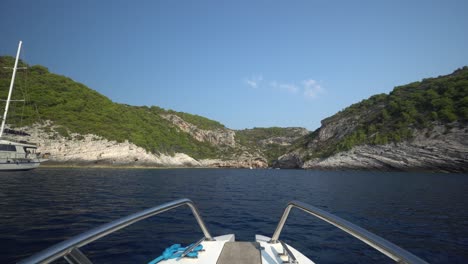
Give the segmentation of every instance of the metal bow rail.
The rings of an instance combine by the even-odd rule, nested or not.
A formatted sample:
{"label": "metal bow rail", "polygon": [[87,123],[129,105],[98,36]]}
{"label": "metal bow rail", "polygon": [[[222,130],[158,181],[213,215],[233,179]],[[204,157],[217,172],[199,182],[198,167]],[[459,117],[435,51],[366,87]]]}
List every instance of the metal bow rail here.
{"label": "metal bow rail", "polygon": [[287,206],[269,243],[278,243],[278,240],[284,225],[292,208],[297,208],[335,226],[365,243],[384,254],[398,263],[419,264],[428,264],[428,263],[409,252],[386,240],[362,228],[336,216],[313,206],[299,201],[290,201]]}
{"label": "metal bow rail", "polygon": [[34,255],[18,263],[21,264],[41,264],[49,263],[62,257],[64,257],[70,264],[90,264],[91,262],[79,249],[79,248],[105,236],[135,223],[145,219],[175,208],[185,205],[189,206],[201,229],[204,234],[206,240],[214,240],[205,225],[194,203],[189,199],[180,199],[157,206],[122,218],[103,225],[71,238]]}

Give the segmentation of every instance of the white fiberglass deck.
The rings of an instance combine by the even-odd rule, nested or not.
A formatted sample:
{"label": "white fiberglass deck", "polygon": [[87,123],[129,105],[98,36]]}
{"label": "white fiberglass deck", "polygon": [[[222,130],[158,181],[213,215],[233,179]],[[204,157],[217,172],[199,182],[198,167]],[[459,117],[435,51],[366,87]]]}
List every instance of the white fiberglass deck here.
{"label": "white fiberglass deck", "polygon": [[[215,241],[203,241],[202,244],[205,251],[200,251],[197,258],[188,258],[186,257],[179,260],[174,259],[164,260],[158,263],[165,264],[239,264],[244,263],[248,264],[252,263],[259,264],[283,264],[284,261],[287,261],[287,257],[281,257],[277,254],[284,252],[281,243],[272,244],[267,242],[271,240],[270,238],[262,235],[256,235],[255,240],[260,244],[259,253],[261,257],[259,263],[255,252],[249,250],[245,251],[238,255],[237,252],[230,252],[229,258],[220,258],[221,255],[226,242],[235,242],[235,234],[233,234],[215,237]],[[315,263],[289,245],[287,245],[300,264],[313,264]]]}

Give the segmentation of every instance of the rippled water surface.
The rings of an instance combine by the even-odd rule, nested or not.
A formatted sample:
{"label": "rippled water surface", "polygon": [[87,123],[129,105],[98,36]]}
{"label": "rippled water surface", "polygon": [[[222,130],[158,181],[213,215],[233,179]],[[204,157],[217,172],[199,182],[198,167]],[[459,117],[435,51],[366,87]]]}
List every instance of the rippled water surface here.
{"label": "rippled water surface", "polygon": [[[253,240],[256,233],[271,236],[288,201],[296,199],[329,211],[387,239],[408,250],[431,263],[468,263],[468,175],[454,174],[355,172],[335,172],[288,170],[187,169],[155,170],[68,169],[40,169],[34,171],[0,173],[0,263],[12,263],[88,229],[146,208],[183,197],[192,199],[198,207],[210,231],[215,236],[234,232],[237,240]],[[136,224],[84,247],[83,251],[96,263],[146,263],[159,255],[164,248],[175,242],[185,244],[198,240],[202,234],[188,208],[182,207]],[[320,222],[300,211],[293,210],[280,237],[319,263],[393,263],[384,256],[329,225]]]}

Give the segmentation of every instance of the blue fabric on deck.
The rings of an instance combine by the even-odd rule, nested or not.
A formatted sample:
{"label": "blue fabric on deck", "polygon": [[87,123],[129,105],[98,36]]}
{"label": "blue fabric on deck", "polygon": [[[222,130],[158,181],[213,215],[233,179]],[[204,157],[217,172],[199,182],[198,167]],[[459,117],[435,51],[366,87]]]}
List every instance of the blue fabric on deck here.
{"label": "blue fabric on deck", "polygon": [[[155,264],[163,260],[166,260],[180,257],[182,254],[190,245],[187,247],[183,247],[182,248],[180,244],[175,244],[165,249],[161,256],[160,256],[156,258],[147,264]],[[189,253],[184,257],[189,257],[194,258],[198,257],[198,252],[203,249],[203,245],[198,245]]]}

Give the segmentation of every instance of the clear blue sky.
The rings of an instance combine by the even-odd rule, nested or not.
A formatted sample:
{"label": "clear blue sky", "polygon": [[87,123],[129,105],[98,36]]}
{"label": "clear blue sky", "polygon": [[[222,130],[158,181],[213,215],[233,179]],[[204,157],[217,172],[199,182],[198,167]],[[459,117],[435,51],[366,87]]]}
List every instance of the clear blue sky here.
{"label": "clear blue sky", "polygon": [[28,63],[45,65],[53,72],[71,77],[117,102],[135,105],[152,105],[201,115],[218,121],[233,129],[276,126],[301,126],[312,130],[318,128],[322,119],[333,114],[351,104],[378,93],[388,93],[395,86],[430,77],[447,74],[458,68],[468,64],[468,1],[249,1],[67,1],[63,0],[49,1],[1,0],[0,5],[0,55],[15,55],[18,40],[24,40],[24,58]]}

